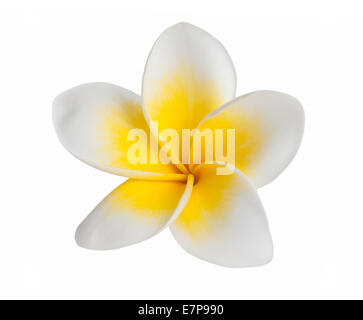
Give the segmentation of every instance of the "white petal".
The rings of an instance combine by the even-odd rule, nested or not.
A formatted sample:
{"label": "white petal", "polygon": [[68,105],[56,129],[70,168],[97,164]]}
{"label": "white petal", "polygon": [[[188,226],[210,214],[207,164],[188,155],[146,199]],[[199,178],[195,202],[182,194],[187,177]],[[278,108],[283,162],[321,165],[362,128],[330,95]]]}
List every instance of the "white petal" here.
{"label": "white petal", "polygon": [[117,188],[102,201],[79,226],[76,233],[76,240],[79,246],[95,250],[105,250],[121,248],[147,239],[153,236],[162,230],[175,220],[186,205],[192,191],[193,181],[189,179],[187,184],[179,182],[157,181],[147,181],[130,179]]}
{"label": "white petal", "polygon": [[197,170],[196,177],[197,181],[194,186],[192,194],[187,205],[176,221],[170,227],[173,234],[177,241],[186,251],[199,258],[220,265],[230,267],[248,267],[266,264],[272,259],[273,249],[271,238],[263,207],[254,188],[243,173],[236,169],[232,175],[216,175],[216,165],[203,165]]}
{"label": "white petal", "polygon": [[236,139],[235,144],[235,166],[246,174],[256,187],[260,187],[274,180],[288,165],[292,160],[297,152],[302,139],[304,128],[304,112],[302,107],[298,100],[286,94],[272,91],[258,91],[239,97],[208,115],[200,125],[201,129],[207,128],[216,129],[235,129],[235,135]]}
{"label": "white petal", "polygon": [[221,43],[212,36],[203,30],[187,23],[180,23],[169,28],[161,34],[152,49],[147,62],[143,78],[143,87],[142,94],[144,107],[151,120],[158,121],[160,131],[166,128],[180,129],[195,128],[203,117],[213,110],[235,97],[236,78],[234,67],[227,52]]}
{"label": "white petal", "polygon": [[128,161],[127,154],[128,148],[135,142],[126,140],[130,129],[143,129],[149,138],[150,130],[144,117],[139,96],[127,90],[112,84],[102,83],[90,83],[75,87],[57,96],[53,104],[53,121],[58,136],[63,145],[75,156],[82,161],[99,169],[116,174],[137,177],[145,177],[167,173],[178,173],[177,169],[171,166],[144,164],[133,164]]}

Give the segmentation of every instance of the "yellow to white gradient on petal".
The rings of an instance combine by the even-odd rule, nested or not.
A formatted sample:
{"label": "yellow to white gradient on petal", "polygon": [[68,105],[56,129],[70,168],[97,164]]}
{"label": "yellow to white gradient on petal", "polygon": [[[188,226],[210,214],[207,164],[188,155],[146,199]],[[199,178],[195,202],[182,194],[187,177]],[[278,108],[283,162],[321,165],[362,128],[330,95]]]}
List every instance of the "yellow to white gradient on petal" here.
{"label": "yellow to white gradient on petal", "polygon": [[[96,109],[95,125],[97,129],[97,138],[100,153],[106,154],[107,166],[123,167],[127,169],[143,171],[148,172],[148,171],[166,173],[178,173],[178,170],[173,166],[164,165],[159,162],[151,161],[144,159],[154,159],[160,149],[155,140],[154,136],[150,134],[150,130],[143,115],[141,106],[130,101],[127,106],[123,105],[123,108],[116,104],[112,104],[102,108]],[[128,158],[128,154],[133,154],[133,157]],[[156,149],[150,147],[156,145]]]}
{"label": "yellow to white gradient on petal", "polygon": [[136,179],[129,179],[114,190],[98,205],[84,221],[77,230],[76,237],[77,243],[83,247],[101,250],[111,249],[120,247],[120,242],[124,246],[144,240],[165,228],[174,215],[178,216],[184,207],[186,202],[189,198],[191,191],[191,187],[189,183],[174,181],[151,181]]}
{"label": "yellow to white gradient on petal", "polygon": [[213,224],[223,223],[225,217],[229,210],[229,201],[225,201],[232,196],[231,192],[234,188],[235,180],[232,178],[221,178],[216,177],[216,169],[220,166],[212,165],[204,165],[194,170],[195,183],[192,195],[182,213],[176,221],[177,225],[188,233],[190,237],[196,240],[209,236],[218,236],[217,230],[213,226]]}
{"label": "yellow to white gradient on petal", "polygon": [[153,80],[151,84],[152,89],[151,93],[144,96],[143,99],[147,113],[152,121],[157,121],[159,126],[160,131],[171,128],[177,130],[180,136],[182,129],[196,129],[199,123],[208,113],[222,105],[225,100],[220,89],[213,79],[205,78],[195,72],[192,66],[180,61],[180,64],[166,73],[161,78]]}
{"label": "yellow to white gradient on petal", "polygon": [[[215,158],[216,162],[223,163],[228,163],[238,168],[247,175],[253,174],[254,166],[259,160],[260,152],[263,148],[268,138],[266,127],[265,127],[260,115],[256,114],[250,115],[243,112],[244,110],[240,111],[238,116],[226,112],[202,122],[200,128],[202,130],[209,129],[214,134],[215,142],[215,153],[217,157],[222,153],[217,150],[221,148],[226,148],[228,154],[228,148],[234,151],[234,154],[224,158]],[[233,148],[231,145],[232,138],[222,132],[229,130],[233,126]]]}

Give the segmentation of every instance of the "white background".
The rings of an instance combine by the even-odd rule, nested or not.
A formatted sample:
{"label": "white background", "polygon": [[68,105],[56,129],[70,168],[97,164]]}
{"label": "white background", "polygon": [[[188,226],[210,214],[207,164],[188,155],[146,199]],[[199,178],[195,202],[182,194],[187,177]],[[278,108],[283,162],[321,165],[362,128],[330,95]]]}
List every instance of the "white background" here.
{"label": "white background", "polygon": [[[363,298],[362,118],[363,52],[363,11],[358,2],[342,1],[176,1],[62,1],[0,1],[0,123],[1,155],[0,268],[0,298],[137,299],[278,299]],[[225,45],[234,62],[238,77],[238,94],[260,89],[280,90],[297,97],[304,104],[306,115],[306,129],[302,145],[295,160],[278,179],[259,191],[269,219],[275,247],[275,259],[265,267],[246,269],[228,269],[201,261],[183,252],[167,230],[148,241],[116,251],[94,252],[77,247],[74,241],[74,231],[83,218],[115,187],[125,179],[90,168],[72,157],[57,140],[51,120],[51,104],[54,97],[62,91],[84,82],[101,81],[114,83],[139,93],[144,64],[152,44],[163,30],[180,21],[190,22],[210,32]]]}

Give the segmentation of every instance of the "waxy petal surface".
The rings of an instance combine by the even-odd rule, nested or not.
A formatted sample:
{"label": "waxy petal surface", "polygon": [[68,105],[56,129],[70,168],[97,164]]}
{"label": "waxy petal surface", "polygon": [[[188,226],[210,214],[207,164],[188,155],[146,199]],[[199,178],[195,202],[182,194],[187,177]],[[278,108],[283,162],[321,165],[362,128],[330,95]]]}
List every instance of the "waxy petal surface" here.
{"label": "waxy petal surface", "polygon": [[[114,174],[135,177],[159,177],[163,180],[163,175],[168,174],[174,179],[184,178],[179,175],[174,177],[173,175],[180,173],[173,165],[166,166],[159,163],[150,164],[150,130],[144,116],[139,96],[127,90],[115,85],[104,83],[90,83],[75,87],[61,94],[53,102],[53,120],[58,137],[64,146],[75,156],[82,161],[97,168]],[[145,164],[134,164],[128,160],[128,150],[139,139],[128,140],[128,135],[132,129],[139,129],[144,130],[147,144],[142,145],[147,153]]]}
{"label": "waxy petal surface", "polygon": [[274,180],[288,165],[294,157],[300,145],[304,129],[304,111],[299,101],[293,97],[283,93],[271,91],[257,91],[246,95],[239,97],[227,104],[209,114],[200,124],[200,131],[206,128],[215,129],[235,129],[235,166],[248,176],[250,180],[254,183],[256,187],[260,187]]}
{"label": "waxy petal surface", "polygon": [[193,185],[193,181],[189,179],[188,183],[165,181],[151,181],[131,179],[122,184],[107,196],[89,215],[81,224],[78,228],[76,234],[76,240],[79,246],[95,250],[105,250],[121,248],[147,239],[158,233],[166,227],[176,219],[187,203],[192,191]]}
{"label": "waxy petal surface", "polygon": [[216,175],[216,165],[202,165],[196,172],[196,182],[191,196],[187,205],[176,221],[170,227],[175,238],[186,251],[199,258],[219,265],[231,267],[248,267],[266,264],[272,259],[273,249],[271,238],[264,210],[255,189],[244,174],[237,169],[230,175]]}
{"label": "waxy petal surface", "polygon": [[161,34],[154,45],[148,58],[144,73],[142,94],[144,108],[150,120],[158,122],[159,132],[166,128],[170,128],[179,130],[196,128],[201,119],[213,110],[235,97],[236,78],[234,67],[227,52],[221,43],[208,33],[199,28],[187,23],[180,23],[169,28]]}

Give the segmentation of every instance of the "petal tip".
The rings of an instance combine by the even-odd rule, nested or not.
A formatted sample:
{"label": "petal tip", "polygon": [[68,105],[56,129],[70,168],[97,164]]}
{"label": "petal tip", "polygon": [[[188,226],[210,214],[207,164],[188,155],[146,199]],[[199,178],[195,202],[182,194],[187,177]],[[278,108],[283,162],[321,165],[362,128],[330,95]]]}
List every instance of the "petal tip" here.
{"label": "petal tip", "polygon": [[170,28],[192,28],[201,29],[196,26],[188,22],[182,21],[180,22],[179,22],[171,26]]}
{"label": "petal tip", "polygon": [[75,233],[75,241],[78,246],[82,248],[89,249],[94,249],[94,246],[91,245],[90,237],[84,232],[83,223],[81,223],[78,227]]}
{"label": "petal tip", "polygon": [[273,258],[273,249],[271,244],[271,248],[270,252],[266,253],[263,255],[259,257],[257,256],[248,258],[244,258],[243,261],[237,261],[234,263],[228,263],[224,264],[223,262],[216,263],[219,265],[224,267],[235,268],[250,268],[261,267],[265,266],[271,262],[272,262]]}
{"label": "petal tip", "polygon": [[101,240],[99,235],[98,237],[97,234],[97,226],[95,225],[92,226],[92,223],[87,222],[87,217],[78,227],[75,233],[75,241],[78,246],[85,249],[101,251],[110,250],[115,248],[111,248],[108,244],[108,246],[104,245],[104,241]]}

